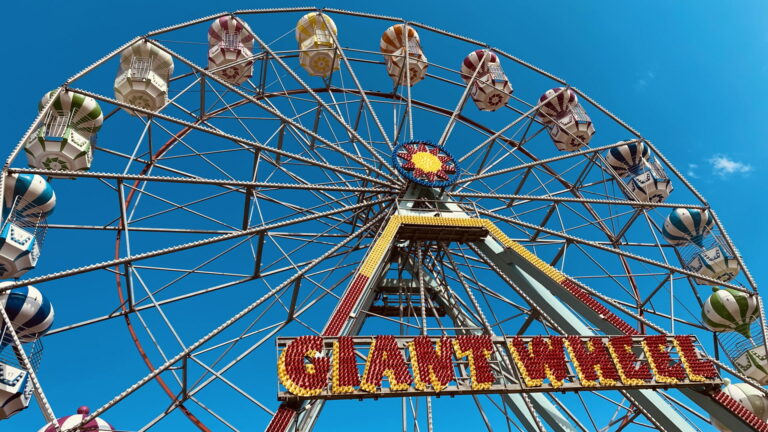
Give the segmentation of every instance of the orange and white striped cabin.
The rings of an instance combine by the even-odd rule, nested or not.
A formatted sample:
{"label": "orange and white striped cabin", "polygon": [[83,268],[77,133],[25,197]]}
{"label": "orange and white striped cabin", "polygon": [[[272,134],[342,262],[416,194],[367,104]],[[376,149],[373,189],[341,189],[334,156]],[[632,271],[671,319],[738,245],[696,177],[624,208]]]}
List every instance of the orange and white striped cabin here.
{"label": "orange and white striped cabin", "polygon": [[[425,77],[428,64],[427,59],[422,50],[419,36],[415,29],[405,24],[397,24],[390,27],[384,32],[380,41],[380,50],[384,56],[388,74],[397,85],[413,85],[421,80]],[[406,76],[403,72],[404,67],[407,63],[409,74]]]}

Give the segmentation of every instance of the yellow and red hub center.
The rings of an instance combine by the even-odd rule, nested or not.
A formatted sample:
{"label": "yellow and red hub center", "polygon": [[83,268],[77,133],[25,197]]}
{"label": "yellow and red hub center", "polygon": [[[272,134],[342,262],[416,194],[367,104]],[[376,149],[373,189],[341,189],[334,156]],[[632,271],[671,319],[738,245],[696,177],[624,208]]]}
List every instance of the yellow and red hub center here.
{"label": "yellow and red hub center", "polygon": [[411,180],[430,186],[443,186],[452,182],[457,172],[457,168],[454,160],[443,148],[427,142],[411,142],[399,146],[395,150],[394,162],[402,173]]}
{"label": "yellow and red hub center", "polygon": [[419,169],[426,173],[435,173],[439,171],[443,166],[443,162],[435,155],[429,152],[420,151],[413,154],[411,158],[411,161],[417,169]]}

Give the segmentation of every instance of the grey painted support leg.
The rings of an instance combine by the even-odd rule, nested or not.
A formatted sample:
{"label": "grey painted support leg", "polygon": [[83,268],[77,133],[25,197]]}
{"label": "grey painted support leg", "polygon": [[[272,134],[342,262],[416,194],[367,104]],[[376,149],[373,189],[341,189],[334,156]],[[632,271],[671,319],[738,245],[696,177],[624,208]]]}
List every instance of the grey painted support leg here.
{"label": "grey painted support leg", "polygon": [[[616,333],[616,329],[564,289],[547,277],[526,260],[501,245],[490,237],[483,242],[475,243],[479,250],[514,284],[521,288],[541,310],[567,334],[588,335],[597,335],[595,331],[584,323],[572,310],[577,311],[595,327],[608,334]],[[628,390],[629,395],[666,431],[692,432],[696,430],[678,412],[657,393],[651,390]],[[559,286],[562,292],[557,292],[555,285]],[[561,300],[568,301],[568,307]]]}
{"label": "grey painted support leg", "polygon": [[[446,312],[456,328],[477,329],[465,331],[466,334],[481,334],[483,326],[476,322],[460,308],[449,289],[440,284],[431,276],[425,278],[425,284],[434,295],[435,299]],[[537,413],[554,432],[574,432],[578,430],[555,406],[544,393],[534,393],[527,396]],[[531,414],[526,402],[521,394],[502,394],[502,400],[518,419],[525,430],[531,432],[536,432],[540,430],[537,422]],[[409,262],[408,268],[412,271],[413,262]],[[493,336],[491,329],[486,330]],[[507,371],[511,376],[511,371]]]}

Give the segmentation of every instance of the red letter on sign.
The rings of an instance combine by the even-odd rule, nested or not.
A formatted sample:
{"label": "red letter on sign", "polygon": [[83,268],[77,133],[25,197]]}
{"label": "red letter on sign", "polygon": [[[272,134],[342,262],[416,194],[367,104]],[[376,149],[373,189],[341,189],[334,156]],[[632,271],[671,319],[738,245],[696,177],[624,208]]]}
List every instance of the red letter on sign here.
{"label": "red letter on sign", "polygon": [[646,336],[642,344],[645,351],[648,357],[649,362],[656,376],[656,382],[676,383],[680,380],[685,379],[686,373],[681,363],[673,363],[668,350],[667,336],[663,335],[654,335],[650,336]]}
{"label": "red letter on sign", "polygon": [[[577,372],[581,385],[590,386],[602,385],[605,386],[616,385],[620,378],[609,352],[602,339],[598,337],[591,337],[586,342],[581,340],[580,336],[568,336],[566,340],[570,355]],[[597,381],[599,378],[599,385]]]}
{"label": "red letter on sign", "polygon": [[319,336],[303,336],[294,340],[285,348],[278,361],[278,374],[281,382],[289,392],[299,396],[310,396],[319,394],[327,384],[328,376],[330,369],[330,360],[320,354],[323,348],[323,339]]}
{"label": "red letter on sign", "polygon": [[685,367],[691,381],[705,381],[707,378],[712,379],[719,377],[717,371],[713,363],[710,359],[700,358],[694,346],[692,336],[674,336],[674,342],[680,357]]}
{"label": "red letter on sign", "polygon": [[536,336],[530,342],[530,349],[520,337],[513,337],[509,345],[516,363],[527,385],[533,387],[541,386],[544,378],[548,378],[553,387],[559,387],[563,384],[563,380],[568,374],[562,337],[553,336],[546,340],[540,336]]}
{"label": "red letter on sign", "polygon": [[354,349],[352,337],[346,336],[341,336],[333,345],[333,356],[332,393],[346,393],[353,392],[355,387],[360,385],[360,378],[355,359]]}
{"label": "red letter on sign", "polygon": [[640,362],[632,350],[633,344],[632,336],[616,336],[610,338],[608,346],[623,382],[628,385],[640,385],[644,384],[646,380],[650,380],[652,376],[649,366],[646,362]]}
{"label": "red letter on sign", "polygon": [[445,388],[447,384],[455,378],[452,361],[453,353],[452,339],[444,335],[438,342],[435,350],[430,338],[426,336],[417,336],[409,345],[415,382],[415,387],[420,390],[425,390],[430,383],[434,390],[438,392]]}
{"label": "red letter on sign", "polygon": [[465,356],[469,358],[471,381],[472,389],[477,390],[489,389],[495,379],[490,367],[489,361],[493,347],[493,343],[491,337],[487,335],[458,335],[454,341],[455,354],[458,359]]}
{"label": "red letter on sign", "polygon": [[398,347],[394,337],[390,335],[379,335],[371,345],[364,372],[362,382],[360,386],[363,390],[373,393],[382,385],[382,377],[387,376],[390,389],[402,391],[408,389],[412,382],[412,378],[408,370],[408,367]]}

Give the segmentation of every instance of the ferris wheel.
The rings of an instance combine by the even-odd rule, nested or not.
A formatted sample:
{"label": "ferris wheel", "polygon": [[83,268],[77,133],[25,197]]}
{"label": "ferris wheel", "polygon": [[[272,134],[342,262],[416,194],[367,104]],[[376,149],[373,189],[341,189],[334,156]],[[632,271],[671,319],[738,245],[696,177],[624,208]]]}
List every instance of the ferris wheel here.
{"label": "ferris wheel", "polygon": [[671,431],[768,429],[768,360],[764,309],[756,284],[713,209],[654,144],[574,86],[502,50],[458,34],[397,18],[333,9],[296,8],[252,10],[218,14],[164,28],[127,42],[40,98],[36,117],[3,166],[3,223],[0,235],[0,418],[15,431],[37,404],[40,431],[112,430],[293,431],[326,430],[445,430],[600,431],[657,429]]}

